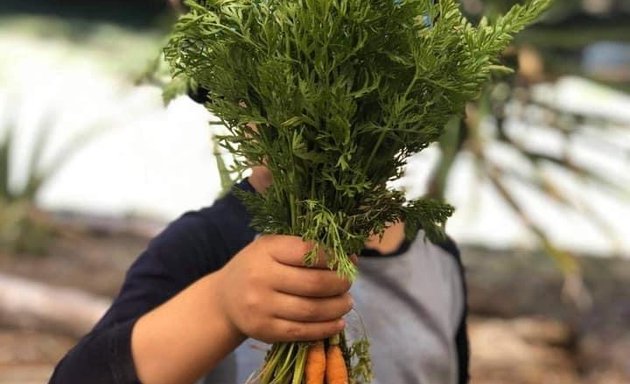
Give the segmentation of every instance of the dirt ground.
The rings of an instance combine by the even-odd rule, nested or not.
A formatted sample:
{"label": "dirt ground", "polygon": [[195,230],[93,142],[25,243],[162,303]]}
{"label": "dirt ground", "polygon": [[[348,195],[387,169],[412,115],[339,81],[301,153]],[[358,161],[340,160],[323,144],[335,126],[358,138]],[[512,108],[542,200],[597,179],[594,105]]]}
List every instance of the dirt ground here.
{"label": "dirt ground", "polygon": [[[476,260],[475,252],[464,249],[463,253],[469,269],[471,308],[469,327],[472,355],[471,366],[472,384],[618,384],[630,382],[630,368],[627,363],[625,346],[630,346],[629,342],[616,351],[602,339],[576,335],[576,324],[549,311],[543,306],[539,315],[533,307],[523,311],[523,306],[533,305],[525,300],[525,304],[510,296],[510,289],[506,285],[510,278],[486,278],[484,273],[506,273],[493,267],[487,270],[486,261]],[[58,286],[78,288],[98,295],[115,296],[123,280],[125,271],[147,244],[149,232],[156,232],[157,226],[148,231],[119,231],[101,227],[90,231],[70,229],[52,246],[48,256],[12,255],[0,253],[0,271]],[[54,365],[76,341],[73,337],[26,329],[11,329],[0,326],[0,384],[33,384],[46,382]],[[494,281],[493,289],[502,289],[498,296],[484,294],[489,280]],[[605,361],[593,362],[589,356],[600,356],[603,350],[610,352],[612,357],[603,357]],[[510,311],[506,311],[504,301],[512,302]],[[548,295],[558,295],[553,289],[548,287]],[[484,304],[484,298],[497,302]]]}

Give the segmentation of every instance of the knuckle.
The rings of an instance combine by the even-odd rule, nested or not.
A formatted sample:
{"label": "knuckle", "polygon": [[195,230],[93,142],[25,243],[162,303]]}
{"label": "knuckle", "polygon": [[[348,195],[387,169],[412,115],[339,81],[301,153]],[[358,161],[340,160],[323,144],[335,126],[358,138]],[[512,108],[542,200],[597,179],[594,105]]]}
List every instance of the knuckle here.
{"label": "knuckle", "polygon": [[274,241],[277,241],[275,235],[262,235],[257,237],[255,241],[251,244],[256,247],[256,252],[258,255],[263,254],[272,256],[274,247],[273,248]]}
{"label": "knuckle", "polygon": [[241,299],[242,305],[246,313],[254,314],[258,314],[260,311],[261,300],[258,293],[253,290],[248,290],[243,295]]}

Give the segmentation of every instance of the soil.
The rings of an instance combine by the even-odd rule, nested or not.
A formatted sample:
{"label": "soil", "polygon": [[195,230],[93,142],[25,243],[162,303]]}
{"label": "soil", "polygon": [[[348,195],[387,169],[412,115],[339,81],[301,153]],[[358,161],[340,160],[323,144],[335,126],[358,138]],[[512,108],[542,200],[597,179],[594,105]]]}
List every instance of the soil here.
{"label": "soil", "polygon": [[117,293],[122,283],[126,271],[130,265],[146,246],[150,238],[144,235],[103,229],[99,228],[93,230],[77,229],[72,225],[61,230],[61,234],[57,240],[52,243],[46,255],[10,254],[0,252],[0,270],[6,273],[28,278],[53,285],[82,289],[88,292],[100,295],[114,297]]}
{"label": "soil", "polygon": [[[589,310],[579,311],[561,299],[562,277],[554,266],[540,256],[514,253],[510,255],[473,248],[464,248],[462,252],[468,273],[470,310],[469,327],[472,354],[471,369],[472,384],[618,384],[630,382],[630,365],[627,358],[630,354],[629,313],[623,308],[630,308],[626,293],[630,280],[630,262],[616,259],[606,261],[585,259],[585,278],[591,290],[593,304]],[[58,286],[78,288],[99,295],[115,297],[129,266],[145,247],[151,236],[161,228],[157,225],[139,230],[115,222],[105,226],[91,225],[67,225],[46,256],[19,255],[0,253],[0,271]],[[74,338],[31,330],[3,328],[0,324],[0,384],[33,384],[46,382],[55,364],[76,342]]]}
{"label": "soil", "polygon": [[[630,295],[630,260],[622,257],[604,257],[578,256],[585,290],[576,290],[577,284],[568,282],[547,255],[528,252],[510,251],[498,252],[469,247],[464,250],[469,292],[469,304],[472,314],[491,318],[484,322],[484,327],[495,324],[488,329],[496,333],[495,338],[476,339],[474,325],[471,330],[473,347],[477,346],[477,360],[485,366],[488,361],[483,358],[482,348],[491,349],[500,342],[492,340],[506,341],[506,326],[513,327],[512,336],[516,336],[530,348],[544,346],[547,352],[556,351],[555,356],[569,359],[571,366],[563,365],[574,373],[575,377],[565,376],[559,360],[554,358],[537,359],[535,350],[523,350],[523,355],[529,356],[532,371],[536,367],[541,372],[535,373],[531,381],[516,381],[516,377],[499,382],[512,383],[564,383],[605,384],[630,383]],[[564,329],[562,338],[556,337],[549,340],[519,336],[520,319],[535,319],[530,325],[538,337],[549,332],[549,322]],[[573,296],[567,295],[567,287],[573,288]],[[522,366],[513,364],[511,374]],[[541,374],[544,379],[534,377]]]}
{"label": "soil", "polygon": [[[126,221],[119,222],[90,218],[72,218],[59,227],[60,235],[51,245],[46,255],[12,254],[0,251],[0,271],[5,273],[46,283],[55,286],[75,288],[101,296],[114,297],[120,288],[127,269],[146,246],[151,236],[159,230],[159,225],[154,225],[148,229],[146,225],[138,228]],[[0,325],[0,384],[39,384],[47,382],[54,366],[77,341],[71,337],[26,329],[9,329]]]}

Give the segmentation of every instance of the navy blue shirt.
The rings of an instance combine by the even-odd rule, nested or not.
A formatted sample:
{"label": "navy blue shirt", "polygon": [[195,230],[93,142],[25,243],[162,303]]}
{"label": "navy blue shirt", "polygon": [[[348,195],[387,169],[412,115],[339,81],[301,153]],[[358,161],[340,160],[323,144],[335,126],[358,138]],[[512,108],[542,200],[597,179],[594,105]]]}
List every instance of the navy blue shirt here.
{"label": "navy blue shirt", "polygon": [[[215,202],[211,207],[187,213],[172,223],[152,241],[130,268],[120,293],[108,311],[89,334],[84,337],[58,364],[50,380],[50,384],[128,384],[139,383],[131,354],[131,331],[138,318],[165,302],[202,277],[221,268],[233,256],[254,239],[256,232],[249,227],[249,216],[241,202],[231,193]],[[457,337],[460,383],[468,380],[468,348],[464,314]],[[447,251],[458,258],[458,252],[451,241],[443,245]],[[237,186],[248,191],[254,190],[246,180]]]}

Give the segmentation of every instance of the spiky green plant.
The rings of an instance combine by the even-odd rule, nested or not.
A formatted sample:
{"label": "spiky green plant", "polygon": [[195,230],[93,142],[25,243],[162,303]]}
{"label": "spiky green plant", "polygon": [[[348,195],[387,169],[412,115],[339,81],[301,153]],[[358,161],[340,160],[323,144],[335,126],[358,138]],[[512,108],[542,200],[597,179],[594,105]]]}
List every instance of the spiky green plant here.
{"label": "spiky green plant", "polygon": [[97,133],[97,129],[87,129],[81,134],[75,136],[64,144],[54,157],[46,162],[42,160],[48,147],[51,130],[46,124],[51,124],[49,120],[42,120],[38,129],[34,144],[27,148],[27,166],[24,170],[25,181],[21,184],[15,183],[15,152],[19,127],[14,121],[5,121],[0,131],[0,248],[19,253],[44,254],[55,232],[54,226],[48,216],[39,208],[36,200],[42,189],[47,185],[74,154],[90,139]]}
{"label": "spiky green plant", "polygon": [[[355,278],[356,268],[347,255],[359,252],[369,235],[381,233],[389,223],[404,221],[410,237],[421,227],[429,239],[438,240],[444,235],[443,227],[453,208],[437,200],[407,201],[402,192],[388,188],[387,183],[400,177],[407,159],[439,138],[447,121],[453,116],[463,115],[465,103],[476,97],[492,71],[504,68],[496,64],[496,58],[509,44],[514,34],[536,19],[549,6],[550,0],[533,0],[524,5],[517,5],[491,24],[484,18],[476,27],[464,19],[455,0],[280,0],[189,0],[184,3],[191,9],[176,24],[164,54],[175,76],[184,76],[210,92],[206,107],[230,130],[230,135],[221,137],[221,144],[235,156],[237,171],[264,163],[271,172],[274,182],[264,194],[239,193],[253,215],[253,226],[261,232],[299,235],[326,250],[330,267],[349,279]],[[268,375],[263,382],[301,383],[303,347],[275,346],[265,372],[275,363],[281,373]],[[304,257],[306,264],[314,263],[316,249]]]}

